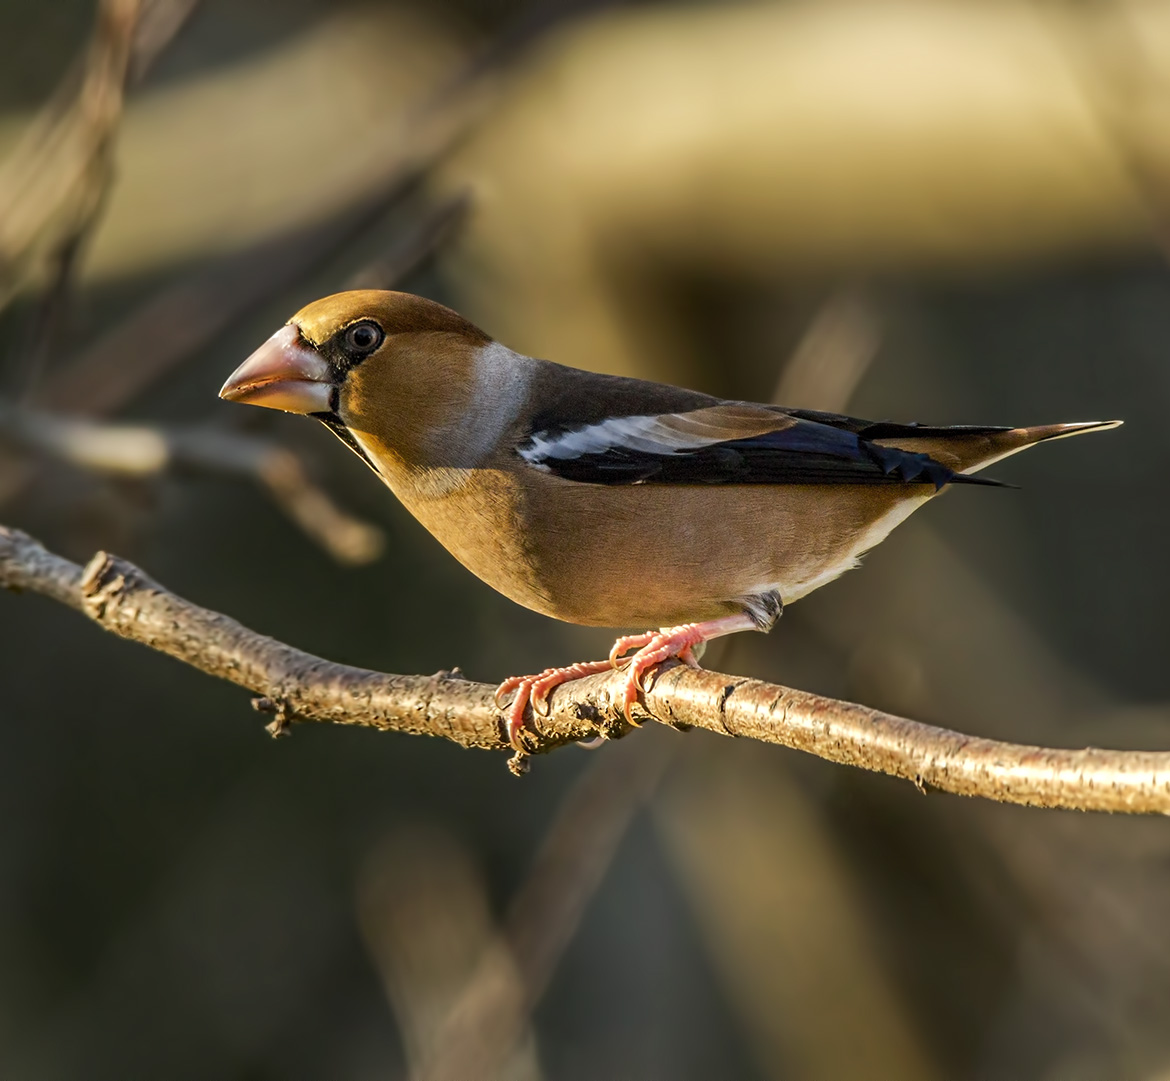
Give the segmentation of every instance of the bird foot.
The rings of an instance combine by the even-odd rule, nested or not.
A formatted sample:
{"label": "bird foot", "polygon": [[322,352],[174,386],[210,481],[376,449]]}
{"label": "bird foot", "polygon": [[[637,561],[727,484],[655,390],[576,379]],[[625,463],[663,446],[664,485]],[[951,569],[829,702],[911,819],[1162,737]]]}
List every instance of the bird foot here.
{"label": "bird foot", "polygon": [[[535,675],[509,678],[500,684],[494,695],[497,707],[505,711],[506,729],[507,738],[518,753],[523,754],[525,750],[520,741],[520,735],[524,727],[524,716],[526,708],[530,703],[535,714],[546,716],[549,710],[548,696],[555,687],[579,678],[610,670],[613,666],[609,659],[602,661],[580,662],[567,666],[549,668]],[[505,700],[509,693],[513,697],[505,707]]]}
{"label": "bird foot", "polygon": [[[555,687],[579,678],[619,668],[625,668],[621,711],[630,725],[637,727],[630,710],[644,689],[644,677],[654,667],[673,657],[696,669],[700,667],[694,652],[695,647],[713,638],[757,627],[752,615],[741,613],[702,622],[686,624],[619,638],[604,661],[581,662],[565,667],[547,669],[533,676],[513,677],[500,684],[495,693],[496,706],[505,711],[507,737],[519,756],[527,753],[520,740],[526,707],[531,703],[534,713],[544,716],[549,712],[548,696]],[[508,694],[514,694],[511,703],[504,704]],[[623,657],[629,650],[637,650],[630,657]]]}
{"label": "bird foot", "polygon": [[[535,675],[508,678],[499,685],[494,696],[497,707],[505,712],[507,738],[518,753],[525,753],[520,738],[523,729],[526,709],[530,704],[535,715],[547,716],[549,710],[548,695],[558,686],[583,677],[621,668],[627,669],[622,692],[622,712],[630,725],[638,726],[631,714],[632,707],[644,689],[644,677],[649,670],[671,657],[676,657],[692,668],[700,667],[692,649],[707,638],[708,624],[688,624],[682,626],[618,638],[605,661],[577,662],[569,666],[549,668]],[[637,650],[631,657],[621,657],[632,649]]]}
{"label": "bird foot", "polygon": [[[640,694],[644,692],[644,675],[671,657],[676,657],[685,664],[696,669],[700,666],[693,652],[694,647],[706,641],[710,634],[710,624],[693,623],[619,638],[610,651],[609,663],[615,667],[625,666],[626,672],[622,701],[622,711],[628,723],[636,727],[631,711]],[[632,649],[636,650],[628,659],[620,656]]]}

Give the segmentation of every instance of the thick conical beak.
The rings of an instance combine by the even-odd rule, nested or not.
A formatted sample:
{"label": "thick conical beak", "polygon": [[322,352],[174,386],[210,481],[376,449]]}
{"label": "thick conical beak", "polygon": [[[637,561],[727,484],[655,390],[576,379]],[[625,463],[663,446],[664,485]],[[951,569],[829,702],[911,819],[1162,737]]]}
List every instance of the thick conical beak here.
{"label": "thick conical beak", "polygon": [[329,367],[316,351],[302,342],[297,327],[289,324],[275,333],[234,371],[218,394],[223,399],[296,413],[306,414],[330,411],[333,386]]}

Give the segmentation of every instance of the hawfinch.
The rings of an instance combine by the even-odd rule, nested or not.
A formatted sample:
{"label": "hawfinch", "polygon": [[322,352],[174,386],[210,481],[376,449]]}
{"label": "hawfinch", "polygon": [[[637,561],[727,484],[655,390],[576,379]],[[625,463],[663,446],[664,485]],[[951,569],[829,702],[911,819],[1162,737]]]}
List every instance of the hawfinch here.
{"label": "hawfinch", "polygon": [[842,575],[905,518],[950,484],[996,484],[970,474],[1037,442],[1117,426],[1117,421],[1058,424],[1024,428],[973,426],[938,427],[861,420],[841,415],[720,399],[673,386],[582,371],[515,353],[448,308],[418,296],[389,291],[351,291],[327,297],[305,307],[239,366],[219,392],[224,399],[313,416],[327,426],[374,470],[412,514],[469,570],[517,603],[559,620],[588,625],[661,627],[617,640],[608,658],[511,679],[500,685],[497,701],[512,693],[506,714],[508,738],[518,748],[527,705],[545,712],[548,694],[559,683],[624,664],[627,717],[647,671],[672,656],[695,666],[694,647],[712,638],[745,630],[767,631],[787,604]]}

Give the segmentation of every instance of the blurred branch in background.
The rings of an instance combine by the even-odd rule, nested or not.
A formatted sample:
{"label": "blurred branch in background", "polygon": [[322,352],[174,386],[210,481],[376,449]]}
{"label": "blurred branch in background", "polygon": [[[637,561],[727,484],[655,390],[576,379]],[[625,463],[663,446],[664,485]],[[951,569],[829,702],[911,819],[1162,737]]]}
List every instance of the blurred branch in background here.
{"label": "blurred branch in background", "polygon": [[1110,94],[1123,100],[1129,152],[1142,161],[1151,186],[1168,187],[1170,148],[1163,118],[1170,87],[1158,74],[1170,68],[1170,7],[1140,4],[1140,49],[1118,29],[1134,14],[1115,5],[1057,5],[1062,18],[1090,54],[1092,66],[1073,60],[1050,20],[1032,4],[843,3],[820,4],[655,5],[606,14],[533,50],[512,73],[497,109],[437,172],[437,184],[476,182],[491,193],[446,263],[461,286],[468,316],[491,321],[496,335],[519,349],[579,366],[684,381],[700,378],[702,358],[662,279],[692,271],[709,280],[758,281],[768,276],[1000,267],[1014,263],[1148,247],[1151,241],[1150,207],[1100,110]]}
{"label": "blurred branch in background", "polygon": [[490,965],[493,971],[492,991],[510,1037],[506,1054],[493,1070],[475,1070],[463,1076],[496,1077],[510,1081],[537,1081],[541,1074],[527,1014],[519,1007],[525,998],[516,967],[491,915],[485,883],[470,853],[456,837],[433,825],[401,826],[369,852],[357,884],[357,908],[362,934],[404,1038],[409,1077],[422,1077],[446,1051],[442,1042],[446,1019],[474,972]]}
{"label": "blurred branch in background", "polygon": [[[291,287],[317,264],[365,230],[411,187],[415,178],[412,173],[397,178],[388,188],[325,223],[256,245],[159,292],[92,345],[62,365],[36,396],[37,404],[66,412],[99,415],[114,412],[184,361],[189,359],[266,299]],[[467,196],[459,194],[426,211],[404,229],[374,263],[358,273],[357,279],[386,289],[410,274],[448,238],[467,208]]]}
{"label": "blurred branch in background", "polygon": [[778,404],[798,404],[803,408],[840,412],[845,409],[856,388],[874,360],[882,340],[881,320],[874,302],[861,287],[842,285],[831,291],[815,312],[801,339],[783,367],[771,400]]}
{"label": "blurred branch in background", "polygon": [[[908,779],[920,787],[1026,805],[1135,813],[1170,813],[1170,752],[1061,749],[1019,745],[968,736],[852,704],[753,680],[678,665],[659,674],[635,711],[639,718],[780,744],[836,762]],[[270,730],[279,735],[295,720],[313,720],[440,736],[466,746],[506,751],[501,712],[494,704],[494,688],[443,672],[431,677],[390,675],[328,662],[251,631],[226,616],[201,608],[172,594],[127,562],[99,552],[85,569],[50,553],[19,530],[0,529],[0,585],[50,595],[88,616],[104,628],[262,695],[256,708],[276,713]],[[621,671],[573,681],[553,692],[548,716],[523,734],[527,755],[599,735],[617,737],[629,730],[620,706]],[[508,763],[515,773],[526,769],[526,756],[517,753]]]}
{"label": "blurred branch in background", "polygon": [[139,0],[103,0],[98,10],[92,39],[79,66],[72,68],[0,170],[0,204],[5,211],[0,221],[0,305],[6,304],[22,279],[39,268],[33,266],[37,256],[61,259],[86,230],[100,207],[110,173],[112,137],[121,116],[123,97],[131,66],[131,54],[141,6]]}
{"label": "blurred branch in background", "polygon": [[1114,156],[1127,177],[1133,194],[1147,215],[1151,237],[1170,258],[1170,147],[1164,119],[1170,96],[1170,68],[1166,56],[1166,5],[1145,0],[1118,0],[1078,13],[1075,8],[1032,1],[1034,11],[1064,58],[1100,131],[1110,140]]}
{"label": "blurred branch in background", "polygon": [[668,736],[633,741],[596,757],[564,795],[525,880],[512,899],[502,929],[488,917],[483,881],[455,840],[432,828],[402,829],[373,851],[359,883],[358,900],[362,930],[405,1036],[411,1077],[433,1081],[462,1081],[466,1078],[536,1078],[540,1073],[528,1023],[631,821],[652,794],[678,744]]}
{"label": "blurred branch in background", "polygon": [[821,808],[784,764],[763,759],[747,745],[737,745],[717,756],[689,755],[655,807],[657,825],[670,850],[709,947],[709,954],[750,1036],[765,1078],[841,1078],[875,1076],[919,1081],[938,1076],[916,1022],[875,942],[872,913],[860,902],[847,858]]}
{"label": "blurred branch in background", "polygon": [[47,348],[64,313],[80,249],[101,212],[112,177],[112,148],[128,87],[140,80],[190,15],[198,0],[101,0],[93,33],[84,58],[71,70],[0,169],[0,310],[28,279],[49,277],[32,349],[34,364]]}
{"label": "blurred branch in background", "polygon": [[[297,281],[313,266],[381,214],[410,182],[403,177],[400,187],[342,215],[335,221],[253,247],[209,270],[202,270],[154,296],[97,342],[62,366],[43,385],[33,400],[59,412],[91,417],[116,412],[157,380],[193,356],[264,299]],[[201,455],[188,441],[171,449],[184,463],[207,468],[214,456],[218,470],[257,475],[295,521],[344,562],[365,563],[382,549],[370,527],[337,511],[325,495],[310,485],[300,464],[286,451],[276,456],[262,452],[260,442],[224,433],[213,440],[217,453]],[[430,209],[395,237],[378,259],[358,272],[356,280],[375,288],[388,288],[419,267],[456,228],[467,208],[467,198],[456,197]],[[0,503],[11,499],[31,481],[36,469],[29,463],[10,462],[0,478]],[[26,442],[38,439],[34,417],[50,415],[32,412],[22,419],[11,405],[0,416],[9,429],[18,428]],[[69,426],[66,416],[56,416],[54,434],[42,433],[41,449],[63,450],[60,434]],[[229,470],[226,449],[237,446],[243,454],[238,469]],[[69,450],[74,464],[102,468]],[[74,432],[98,433],[102,429],[77,423]],[[331,508],[318,517],[317,508]]]}
{"label": "blurred branch in background", "polygon": [[201,0],[140,0],[140,8],[134,33],[129,61],[129,81],[132,86],[142,80],[194,11]]}
{"label": "blurred branch in background", "polygon": [[668,738],[643,739],[596,757],[565,796],[546,833],[527,878],[511,902],[501,937],[489,947],[455,1000],[438,1033],[436,1056],[420,1076],[427,1081],[460,1081],[472,1077],[495,1077],[498,1066],[518,1043],[529,1017],[548,986],[562,953],[576,931],[586,907],[604,877],[619,844],[637,812],[654,793],[676,747]]}
{"label": "blurred branch in background", "polygon": [[[98,416],[113,413],[202,350],[266,299],[294,286],[322,261],[359,239],[394,206],[417,189],[419,175],[459,137],[481,100],[470,94],[432,93],[370,166],[344,205],[313,220],[261,238],[162,289],[99,339],[45,374],[40,371],[50,340],[67,318],[67,292],[81,235],[89,231],[99,213],[110,178],[110,145],[120,116],[124,89],[144,74],[196,5],[193,0],[104,0],[88,52],[86,82],[77,90],[75,74],[69,77],[0,171],[0,288],[10,266],[11,289],[0,289],[0,307],[23,282],[38,279],[36,252],[68,251],[57,277],[44,286],[32,342],[21,360],[24,374],[18,384],[38,406],[54,411]],[[365,283],[389,288],[411,273],[449,237],[466,212],[467,194],[436,201],[403,225],[386,249],[355,276]],[[21,492],[34,474],[27,464],[8,460],[0,474],[0,503]],[[288,494],[295,487],[286,468],[281,488]],[[18,230],[6,242],[3,228]]]}
{"label": "blurred branch in background", "polygon": [[0,442],[9,441],[15,445],[95,473],[143,479],[186,470],[241,477],[259,485],[302,531],[342,563],[358,565],[373,561],[382,553],[386,539],[381,529],[341,511],[324,489],[313,482],[303,461],[295,452],[268,439],[210,427],[170,427],[126,424],[106,424],[19,408],[0,401]]}

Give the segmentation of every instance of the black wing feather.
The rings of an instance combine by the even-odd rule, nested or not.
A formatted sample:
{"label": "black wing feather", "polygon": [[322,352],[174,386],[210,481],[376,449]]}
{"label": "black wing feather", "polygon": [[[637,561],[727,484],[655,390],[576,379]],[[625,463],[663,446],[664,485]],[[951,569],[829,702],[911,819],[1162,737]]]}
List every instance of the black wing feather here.
{"label": "black wing feather", "polygon": [[809,411],[787,411],[784,415],[797,418],[796,424],[749,438],[739,438],[692,448],[656,452],[619,445],[566,457],[541,458],[540,467],[571,481],[609,485],[656,484],[889,484],[930,483],[937,489],[954,482],[1000,486],[999,482],[957,473],[927,455],[874,444],[869,439],[913,434],[930,435],[931,428],[862,421]]}

